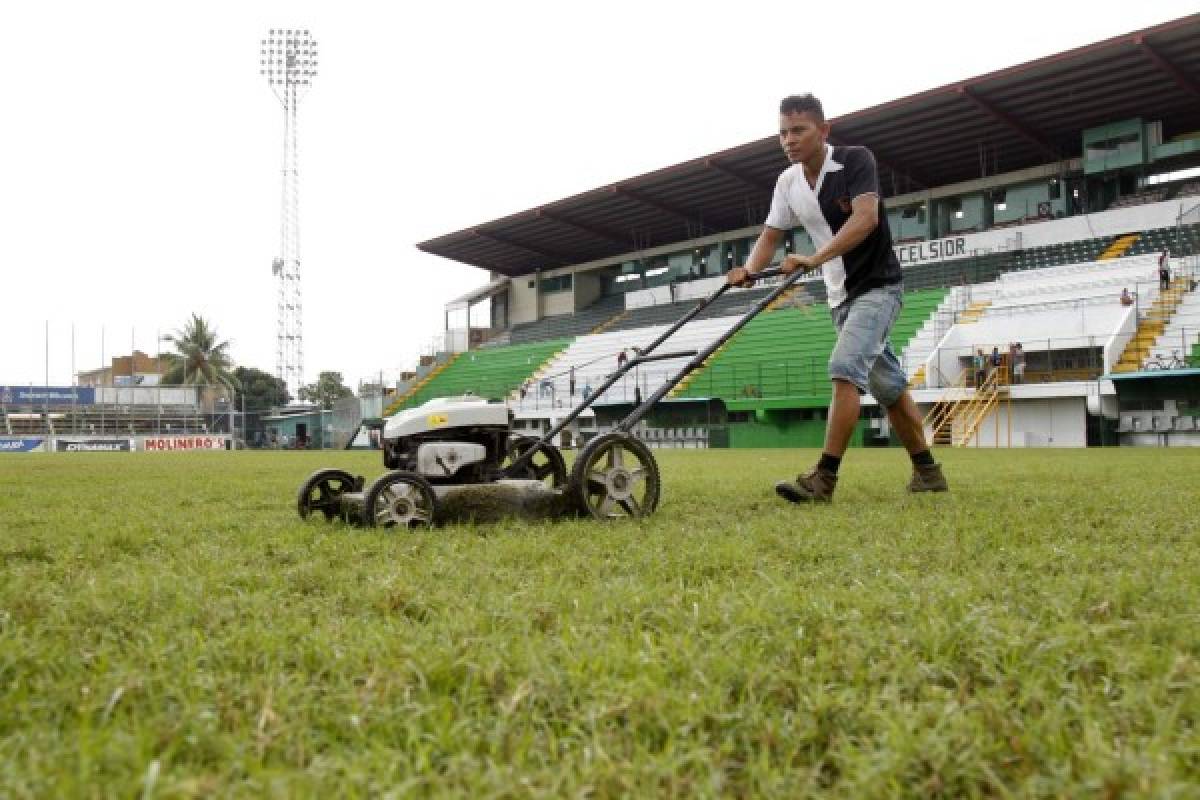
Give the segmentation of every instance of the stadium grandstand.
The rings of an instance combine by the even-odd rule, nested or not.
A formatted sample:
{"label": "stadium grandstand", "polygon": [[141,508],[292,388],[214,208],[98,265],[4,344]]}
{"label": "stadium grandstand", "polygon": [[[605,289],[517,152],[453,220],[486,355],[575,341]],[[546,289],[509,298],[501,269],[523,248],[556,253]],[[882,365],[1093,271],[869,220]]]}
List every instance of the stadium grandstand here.
{"label": "stadium grandstand", "polygon": [[[1108,444],[1200,445],[1200,297],[1196,290],[1200,241],[1200,13],[832,118],[832,142],[869,146],[877,158],[888,219],[905,276],[904,311],[892,334],[932,437],[941,444],[966,446],[1078,446]],[[386,415],[435,397],[469,392],[507,402],[525,415],[569,407],[601,382],[622,355],[650,341],[724,281],[723,274],[745,259],[765,219],[776,177],[788,165],[774,136],[768,137],[421,242],[420,250],[486,270],[484,285],[446,305],[447,323],[436,358],[396,391]],[[813,275],[744,328],[672,393],[638,432],[660,446],[819,446],[830,391],[825,366],[834,340],[821,277]],[[665,343],[663,352],[692,349],[718,337],[770,289],[733,289]],[[640,368],[596,400],[600,431],[685,362],[681,359]],[[868,396],[855,443],[889,444],[886,417]],[[776,255],[813,252],[811,240],[798,228]],[[471,329],[483,306],[492,324]]]}
{"label": "stadium grandstand", "polygon": [[136,350],[131,355],[112,358],[109,366],[79,374],[75,386],[0,386],[0,452],[73,451],[134,451],[224,449],[231,447],[237,425],[229,389],[217,386],[165,386],[158,383],[162,370],[159,360]]}

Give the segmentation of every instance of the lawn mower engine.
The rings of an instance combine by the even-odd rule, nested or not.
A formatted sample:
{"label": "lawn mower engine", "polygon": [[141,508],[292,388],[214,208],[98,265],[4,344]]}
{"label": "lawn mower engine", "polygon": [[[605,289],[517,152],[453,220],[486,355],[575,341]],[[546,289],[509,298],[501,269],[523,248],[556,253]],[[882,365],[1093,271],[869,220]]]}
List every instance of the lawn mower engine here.
{"label": "lawn mower engine", "polygon": [[382,436],[383,461],[386,468],[419,474],[432,484],[480,483],[495,480],[510,447],[511,414],[506,406],[487,402],[479,397],[437,399],[415,409],[399,413],[387,421]]}
{"label": "lawn mower engine", "polygon": [[[567,481],[564,458],[555,447],[532,438],[511,434],[512,414],[505,404],[491,403],[483,398],[468,396],[436,399],[388,418],[382,434],[383,463],[389,471],[370,484],[339,469],[318,470],[302,485],[298,497],[298,510],[302,518],[319,511],[329,520],[339,517],[351,523],[374,527],[424,528],[444,520],[448,513],[477,515],[489,509],[521,511],[535,505],[554,505]],[[516,464],[531,448],[537,452]]]}

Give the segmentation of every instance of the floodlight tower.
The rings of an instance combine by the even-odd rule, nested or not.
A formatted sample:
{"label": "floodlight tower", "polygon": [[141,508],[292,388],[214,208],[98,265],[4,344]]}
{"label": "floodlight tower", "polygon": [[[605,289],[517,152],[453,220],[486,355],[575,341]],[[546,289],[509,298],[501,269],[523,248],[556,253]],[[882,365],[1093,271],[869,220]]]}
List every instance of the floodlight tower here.
{"label": "floodlight tower", "polygon": [[317,72],[317,45],[307,29],[271,29],[267,38],[262,40],[260,54],[260,74],[266,76],[270,87],[281,103],[284,113],[284,133],[280,237],[280,255],[273,260],[272,269],[277,281],[277,313],[276,376],[287,384],[288,391],[295,397],[303,383],[303,351],[298,188],[297,119],[298,102],[310,87]]}

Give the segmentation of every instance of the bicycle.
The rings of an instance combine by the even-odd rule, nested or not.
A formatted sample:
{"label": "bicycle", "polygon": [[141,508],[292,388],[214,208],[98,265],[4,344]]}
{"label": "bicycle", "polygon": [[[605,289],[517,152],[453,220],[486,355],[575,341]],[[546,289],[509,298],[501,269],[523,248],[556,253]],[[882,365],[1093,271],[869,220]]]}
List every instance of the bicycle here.
{"label": "bicycle", "polygon": [[1178,351],[1172,351],[1172,355],[1168,358],[1157,355],[1147,361],[1144,368],[1148,371],[1159,370],[1164,370],[1183,369],[1188,367],[1187,362],[1179,357]]}

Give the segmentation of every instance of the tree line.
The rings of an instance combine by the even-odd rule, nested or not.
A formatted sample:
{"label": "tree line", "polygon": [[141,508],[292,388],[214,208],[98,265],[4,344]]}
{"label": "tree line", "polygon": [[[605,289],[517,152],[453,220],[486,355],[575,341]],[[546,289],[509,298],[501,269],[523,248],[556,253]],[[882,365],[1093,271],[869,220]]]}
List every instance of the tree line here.
{"label": "tree line", "polygon": [[[261,411],[288,404],[292,398],[283,380],[267,372],[251,367],[235,366],[229,354],[230,341],[221,340],[214,326],[194,312],[181,329],[162,338],[175,349],[159,354],[165,365],[161,380],[162,385],[221,385],[240,393],[245,411]],[[334,371],[322,371],[315,382],[301,387],[298,393],[300,402],[312,403],[326,410],[332,409],[337,400],[353,396],[353,391],[344,385],[342,373]]]}

